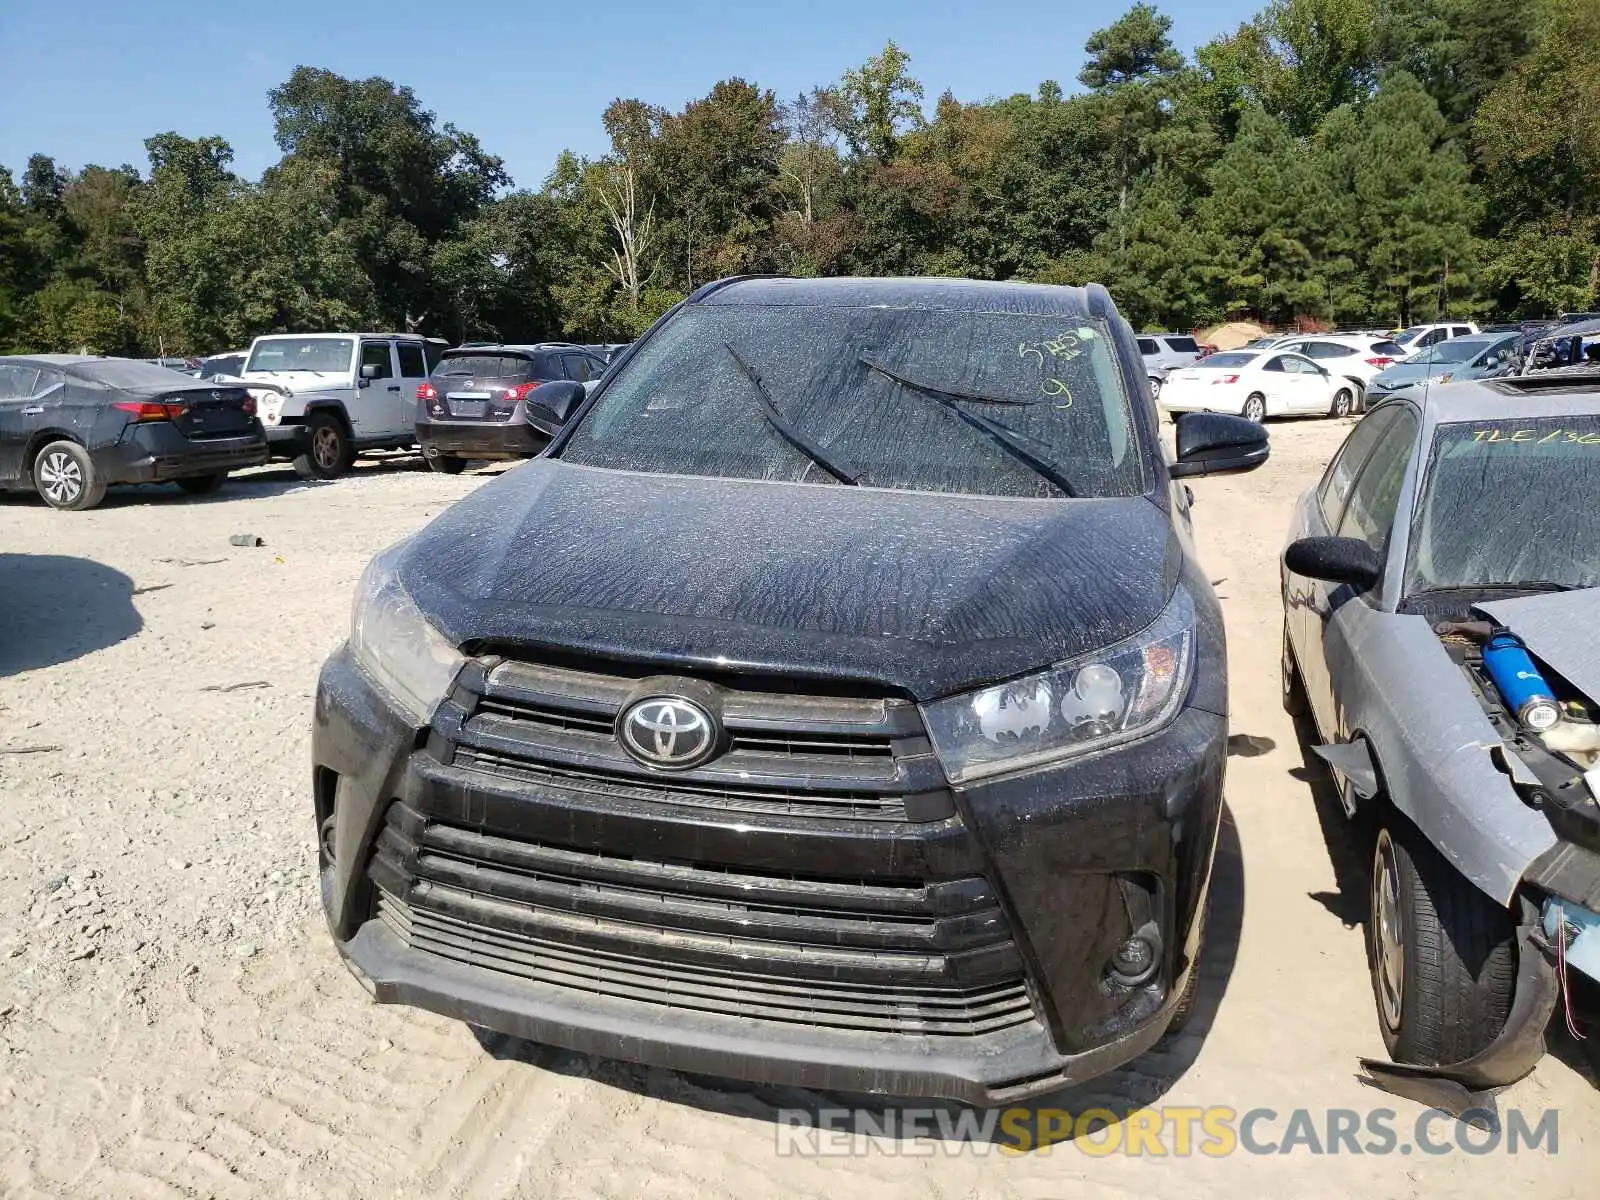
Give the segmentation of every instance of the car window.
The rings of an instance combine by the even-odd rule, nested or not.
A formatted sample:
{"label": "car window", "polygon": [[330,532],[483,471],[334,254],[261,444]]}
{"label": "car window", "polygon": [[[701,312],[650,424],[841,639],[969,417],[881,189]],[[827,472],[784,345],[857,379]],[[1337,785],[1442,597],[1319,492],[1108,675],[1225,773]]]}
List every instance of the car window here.
{"label": "car window", "polygon": [[27,399],[32,395],[39,372],[36,368],[17,365],[8,365],[0,364],[0,401]]}
{"label": "car window", "polygon": [[1176,336],[1164,338],[1167,345],[1172,351],[1181,353],[1198,354],[1198,346],[1194,338],[1189,336]]}
{"label": "car window", "polygon": [[1272,358],[1263,365],[1261,369],[1264,371],[1275,372],[1284,372],[1287,370],[1285,357],[1277,356]]}
{"label": "car window", "polygon": [[401,376],[405,378],[426,378],[427,370],[423,350],[421,344],[410,342],[398,342],[396,346],[399,362]]}
{"label": "car window", "polygon": [[1386,428],[1355,482],[1337,531],[1337,536],[1356,538],[1381,551],[1387,542],[1401,493],[1401,488],[1414,446],[1418,423],[1410,409],[1396,409],[1394,418]]}
{"label": "car window", "polygon": [[1154,355],[1160,353],[1160,347],[1154,339],[1148,338],[1138,338],[1138,345],[1141,355]]}
{"label": "car window", "polygon": [[361,368],[378,367],[377,373],[372,377],[380,379],[391,378],[393,374],[390,357],[390,345],[386,342],[363,342],[361,348]]}
{"label": "car window", "polygon": [[1336,529],[1340,524],[1351,489],[1362,467],[1379,441],[1393,426],[1399,411],[1398,406],[1379,408],[1361,419],[1333,460],[1319,485],[1318,502],[1328,529]]}
{"label": "car window", "polygon": [[586,356],[578,354],[561,355],[567,379],[579,382],[587,382],[591,377],[589,366],[589,362]]}
{"label": "car window", "polygon": [[1356,351],[1351,347],[1342,344],[1323,341],[1317,341],[1309,344],[1306,351],[1312,359],[1337,359],[1354,355]]}
{"label": "car window", "polygon": [[435,341],[424,342],[424,352],[427,368],[430,373],[442,359],[448,348],[447,346]]}
{"label": "car window", "polygon": [[1404,356],[1406,352],[1405,348],[1393,340],[1386,340],[1373,343],[1369,350],[1374,356],[1378,356],[1395,358]]}
{"label": "car window", "polygon": [[286,336],[257,339],[246,368],[251,371],[267,372],[276,371],[348,372],[353,347],[352,340],[347,338],[305,338]]}
{"label": "car window", "polygon": [[1466,336],[1472,333],[1471,328],[1464,326],[1456,326],[1451,329],[1452,336]]}

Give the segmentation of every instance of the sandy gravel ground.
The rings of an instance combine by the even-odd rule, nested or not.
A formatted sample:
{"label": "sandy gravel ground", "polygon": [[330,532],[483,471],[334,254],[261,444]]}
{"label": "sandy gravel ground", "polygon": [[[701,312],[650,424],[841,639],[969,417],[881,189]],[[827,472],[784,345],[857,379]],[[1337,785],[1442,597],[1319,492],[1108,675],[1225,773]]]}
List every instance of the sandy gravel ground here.
{"label": "sandy gravel ground", "polygon": [[[693,1078],[512,1043],[418,1011],[374,1006],[337,960],[316,907],[308,776],[309,699],[320,660],[344,636],[351,590],[368,557],[483,483],[487,472],[445,479],[411,461],[369,466],[339,484],[305,485],[283,471],[253,472],[203,501],[169,490],[118,493],[92,514],[55,515],[27,497],[0,498],[0,1193],[9,1196],[767,1196],[1160,1196],[1413,1197],[1593,1196],[1600,1155],[1600,1098],[1567,1041],[1503,1101],[1531,1112],[1560,1109],[1558,1155],[1236,1155],[1226,1158],[1092,1157],[1069,1145],[1046,1154],[948,1153],[934,1140],[884,1142],[851,1159],[778,1156],[774,1111],[839,1104],[836,1098]],[[1048,1102],[1056,1106],[1220,1105],[1277,1110],[1394,1107],[1403,1142],[1419,1110],[1356,1084],[1356,1057],[1381,1052],[1364,968],[1360,855],[1330,810],[1278,700],[1276,557],[1290,504],[1345,434],[1344,422],[1276,424],[1273,461],[1256,475],[1195,483],[1200,543],[1229,617],[1235,739],[1215,912],[1199,1017],[1190,1030],[1122,1072]],[[230,547],[236,533],[260,535],[261,548]]]}

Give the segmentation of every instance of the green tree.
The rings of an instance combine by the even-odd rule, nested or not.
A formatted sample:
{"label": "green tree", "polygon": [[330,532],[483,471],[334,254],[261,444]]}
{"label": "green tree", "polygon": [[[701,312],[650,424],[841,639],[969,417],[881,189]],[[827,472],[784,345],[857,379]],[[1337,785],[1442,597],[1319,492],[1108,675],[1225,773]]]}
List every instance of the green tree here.
{"label": "green tree", "polygon": [[910,57],[891,40],[880,54],[869,58],[861,66],[846,71],[834,93],[837,99],[832,110],[840,131],[857,157],[871,159],[881,164],[890,162],[897,152],[901,135],[907,130],[920,127],[924,119],[921,105],[924,98],[923,85],[909,74]]}

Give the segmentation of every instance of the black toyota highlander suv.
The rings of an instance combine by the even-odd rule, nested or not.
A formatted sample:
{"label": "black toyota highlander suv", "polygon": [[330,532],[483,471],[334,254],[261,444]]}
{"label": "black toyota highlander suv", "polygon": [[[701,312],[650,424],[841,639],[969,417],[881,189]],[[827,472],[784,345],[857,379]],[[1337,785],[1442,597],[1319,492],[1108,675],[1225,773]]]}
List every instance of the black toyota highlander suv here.
{"label": "black toyota highlander suv", "polygon": [[1193,556],[1183,476],[1250,468],[1268,456],[1263,429],[1236,416],[1180,415],[1176,460],[1165,457],[1135,337],[1103,289],[963,281],[745,278],[708,285],[663,317],[586,398],[573,382],[551,404],[571,410],[547,453],[482,488],[371,563],[359,587],[349,640],[324,666],[315,702],[314,787],[325,908],[340,952],[373,995],[540,1042],[674,1068],[773,1083],[998,1103],[1109,1070],[1152,1045],[1189,1002],[1219,821],[1227,730],[1224,641],[1217,599]]}

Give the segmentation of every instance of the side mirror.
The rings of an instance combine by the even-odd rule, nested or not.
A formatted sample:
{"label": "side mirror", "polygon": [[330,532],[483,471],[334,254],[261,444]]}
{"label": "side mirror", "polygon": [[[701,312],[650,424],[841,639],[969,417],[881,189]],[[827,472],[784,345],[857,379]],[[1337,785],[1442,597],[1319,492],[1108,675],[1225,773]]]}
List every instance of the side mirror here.
{"label": "side mirror", "polygon": [[1270,450],[1267,432],[1259,423],[1231,414],[1201,412],[1176,414],[1177,461],[1169,469],[1174,478],[1252,470],[1267,460]]}
{"label": "side mirror", "polygon": [[544,383],[529,394],[525,402],[525,415],[529,423],[553,437],[582,403],[587,395],[585,385],[574,381],[562,380]]}
{"label": "side mirror", "polygon": [[1383,566],[1379,552],[1362,539],[1341,537],[1320,536],[1299,539],[1288,546],[1284,554],[1284,564],[1289,571],[1304,577],[1334,583],[1347,583],[1364,590],[1375,586],[1381,577]]}
{"label": "side mirror", "polygon": [[380,364],[367,363],[363,363],[360,368],[360,377],[364,380],[370,381],[379,378],[382,369]]}

